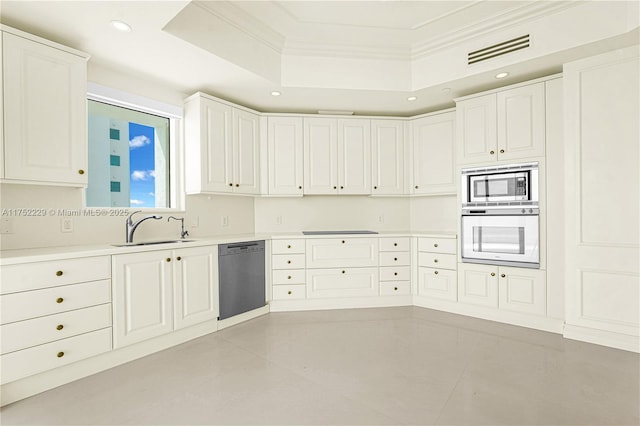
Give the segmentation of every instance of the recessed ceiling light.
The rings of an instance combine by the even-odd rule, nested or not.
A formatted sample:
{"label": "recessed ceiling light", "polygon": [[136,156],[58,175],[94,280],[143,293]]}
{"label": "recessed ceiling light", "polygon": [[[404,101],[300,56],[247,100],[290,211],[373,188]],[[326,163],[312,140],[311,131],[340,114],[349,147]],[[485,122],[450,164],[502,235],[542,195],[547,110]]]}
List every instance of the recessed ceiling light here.
{"label": "recessed ceiling light", "polygon": [[280,96],[281,94],[281,92],[277,91],[272,91],[271,94],[273,96]]}
{"label": "recessed ceiling light", "polygon": [[497,78],[499,79],[507,77],[509,74],[508,72],[502,72],[497,74],[496,73],[495,78]]}
{"label": "recessed ceiling light", "polygon": [[132,29],[130,25],[123,21],[117,20],[111,20],[111,25],[116,29],[123,32],[131,32]]}
{"label": "recessed ceiling light", "polygon": [[411,96],[407,98],[407,101],[413,101],[417,100],[417,97],[415,96]]}

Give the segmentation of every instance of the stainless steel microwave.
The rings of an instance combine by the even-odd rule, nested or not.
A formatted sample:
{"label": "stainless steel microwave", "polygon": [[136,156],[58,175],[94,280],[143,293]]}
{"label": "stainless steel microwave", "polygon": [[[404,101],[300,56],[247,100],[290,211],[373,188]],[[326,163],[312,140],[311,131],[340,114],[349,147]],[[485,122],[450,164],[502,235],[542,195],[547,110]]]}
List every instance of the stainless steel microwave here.
{"label": "stainless steel microwave", "polygon": [[462,207],[489,207],[494,206],[499,207],[512,206],[537,206],[539,198],[538,193],[538,162],[475,168],[463,169],[461,173],[462,197]]}

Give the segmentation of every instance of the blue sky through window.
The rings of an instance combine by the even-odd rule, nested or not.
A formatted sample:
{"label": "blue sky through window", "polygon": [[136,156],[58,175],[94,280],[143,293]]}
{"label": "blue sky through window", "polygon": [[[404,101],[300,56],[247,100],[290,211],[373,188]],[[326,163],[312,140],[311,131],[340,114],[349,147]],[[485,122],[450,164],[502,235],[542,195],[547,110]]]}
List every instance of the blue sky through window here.
{"label": "blue sky through window", "polygon": [[130,207],[155,207],[155,179],[154,128],[136,123],[130,122],[129,127],[130,175]]}

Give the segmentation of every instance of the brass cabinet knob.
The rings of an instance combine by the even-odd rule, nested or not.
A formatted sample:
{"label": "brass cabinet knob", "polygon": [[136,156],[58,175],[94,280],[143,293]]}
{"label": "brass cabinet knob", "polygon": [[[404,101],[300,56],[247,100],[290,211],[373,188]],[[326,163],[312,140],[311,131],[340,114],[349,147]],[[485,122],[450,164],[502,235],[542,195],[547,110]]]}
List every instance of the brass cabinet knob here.
{"label": "brass cabinet knob", "polygon": [[394,272],[394,276],[397,276],[399,274],[396,272]]}
{"label": "brass cabinet knob", "polygon": [[239,184],[235,184],[236,187],[239,187]]}
{"label": "brass cabinet knob", "polygon": [[78,174],[82,175],[86,172],[82,169],[80,169],[79,171],[78,169]]}
{"label": "brass cabinet knob", "polygon": [[287,279],[290,280],[292,279],[292,276],[288,275],[290,276],[287,276]]}
{"label": "brass cabinet knob", "polygon": [[344,189],[344,186],[340,186],[340,189]]}
{"label": "brass cabinet knob", "polygon": [[56,303],[60,304],[61,303],[65,300],[61,297],[56,299]]}
{"label": "brass cabinet knob", "polygon": [[501,277],[504,278],[507,276],[505,274],[501,274]]}
{"label": "brass cabinet knob", "polygon": [[291,245],[287,245],[287,248],[290,249],[291,247]]}
{"label": "brass cabinet knob", "polygon": [[394,257],[394,261],[398,261],[398,260],[397,256],[395,259]]}
{"label": "brass cabinet knob", "polygon": [[490,275],[493,277],[495,276],[495,273],[492,272]]}
{"label": "brass cabinet knob", "polygon": [[182,257],[181,259],[181,256],[179,256],[175,259],[178,261],[181,261]]}
{"label": "brass cabinet knob", "polygon": [[342,274],[345,274],[346,271],[344,270],[342,270]]}
{"label": "brass cabinet knob", "polygon": [[491,150],[490,153],[492,155],[496,154],[495,153],[495,151]]}
{"label": "brass cabinet knob", "polygon": [[434,263],[438,263],[438,259],[434,259]]}
{"label": "brass cabinet knob", "polygon": [[437,275],[440,273],[436,270],[435,272],[434,270],[434,274]]}
{"label": "brass cabinet knob", "polygon": [[63,275],[63,271],[59,270],[55,272],[56,276],[61,276]]}
{"label": "brass cabinet knob", "polygon": [[373,189],[376,190],[377,188],[377,186],[374,186]]}
{"label": "brass cabinet knob", "polygon": [[398,244],[396,243],[392,244],[395,246],[393,247],[397,247]]}
{"label": "brass cabinet knob", "polygon": [[229,183],[229,186],[231,187],[234,185],[231,183]]}
{"label": "brass cabinet knob", "polygon": [[500,149],[499,152],[500,153],[505,153],[505,150],[504,149]]}
{"label": "brass cabinet knob", "polygon": [[166,258],[166,262],[171,262],[171,258]]}
{"label": "brass cabinet knob", "polygon": [[61,324],[60,324],[59,325],[58,324],[56,328],[57,330],[61,330],[65,327]]}
{"label": "brass cabinet knob", "polygon": [[302,186],[298,186],[298,189],[302,190]]}
{"label": "brass cabinet knob", "polygon": [[293,294],[291,293],[293,292],[289,290],[287,293],[289,295]]}
{"label": "brass cabinet knob", "polygon": [[333,186],[333,189],[337,189],[337,186]]}
{"label": "brass cabinet knob", "polygon": [[345,240],[340,241],[343,243],[341,244],[345,244]]}
{"label": "brass cabinet knob", "polygon": [[397,291],[398,289],[398,287],[394,287],[394,291]]}
{"label": "brass cabinet knob", "polygon": [[418,189],[420,187],[417,185],[416,184],[415,189]]}
{"label": "brass cabinet knob", "polygon": [[438,245],[437,242],[436,244],[435,242],[434,247],[436,247],[437,249]]}
{"label": "brass cabinet knob", "polygon": [[58,352],[57,355],[58,358],[61,358],[65,355],[64,352],[60,351],[62,352]]}
{"label": "brass cabinet knob", "polygon": [[290,264],[291,264],[291,260],[288,260],[287,263]]}

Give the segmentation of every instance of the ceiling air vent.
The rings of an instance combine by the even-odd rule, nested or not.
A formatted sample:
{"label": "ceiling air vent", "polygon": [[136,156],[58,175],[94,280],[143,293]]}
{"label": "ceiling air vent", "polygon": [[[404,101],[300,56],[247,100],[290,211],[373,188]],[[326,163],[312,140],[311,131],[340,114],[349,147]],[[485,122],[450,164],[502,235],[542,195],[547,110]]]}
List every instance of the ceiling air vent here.
{"label": "ceiling air vent", "polygon": [[519,50],[527,48],[530,46],[530,37],[528,34],[523,36],[506,41],[478,50],[468,53],[468,65],[484,61],[485,60],[500,56]]}

